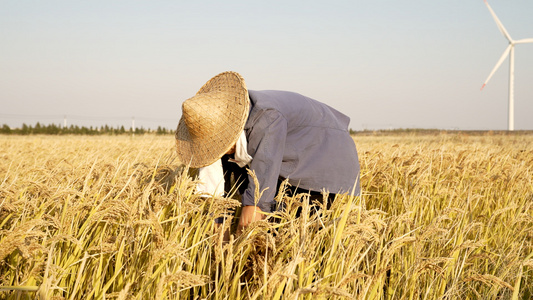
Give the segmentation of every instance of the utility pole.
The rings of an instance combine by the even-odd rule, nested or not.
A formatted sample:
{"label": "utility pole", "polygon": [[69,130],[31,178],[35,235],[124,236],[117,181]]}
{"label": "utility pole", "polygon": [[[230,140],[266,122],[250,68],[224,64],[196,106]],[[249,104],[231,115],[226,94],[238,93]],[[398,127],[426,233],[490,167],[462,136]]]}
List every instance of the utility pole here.
{"label": "utility pole", "polygon": [[67,125],[67,117],[65,114],[64,116],[63,129],[66,129]]}
{"label": "utility pole", "polygon": [[132,119],[132,123],[131,128],[132,132],[132,136],[134,136],[135,130],[135,120],[133,116]]}

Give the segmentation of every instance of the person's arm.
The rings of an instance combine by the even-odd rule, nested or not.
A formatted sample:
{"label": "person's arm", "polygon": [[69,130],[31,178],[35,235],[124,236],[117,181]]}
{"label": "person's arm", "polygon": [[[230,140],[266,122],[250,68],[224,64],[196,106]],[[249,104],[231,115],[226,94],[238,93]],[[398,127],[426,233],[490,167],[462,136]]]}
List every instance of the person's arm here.
{"label": "person's arm", "polygon": [[248,226],[251,222],[262,219],[265,215],[260,212],[270,212],[272,203],[274,199],[284,153],[285,143],[287,132],[287,121],[280,112],[273,110],[269,110],[264,112],[255,122],[248,135],[248,151],[253,157],[250,168],[255,173],[261,194],[260,198],[256,200],[256,184],[250,174],[247,188],[242,195],[243,214],[239,222],[239,226]]}

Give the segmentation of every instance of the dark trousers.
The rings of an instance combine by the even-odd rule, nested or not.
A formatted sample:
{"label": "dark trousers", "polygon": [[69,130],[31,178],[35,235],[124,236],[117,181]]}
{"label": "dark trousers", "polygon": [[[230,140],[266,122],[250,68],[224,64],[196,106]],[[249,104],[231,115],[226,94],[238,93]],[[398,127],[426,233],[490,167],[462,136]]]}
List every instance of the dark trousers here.
{"label": "dark trousers", "polygon": [[[286,185],[285,188],[285,195],[288,197],[292,197],[301,194],[310,195],[307,197],[303,197],[308,199],[308,203],[311,205],[310,210],[311,215],[317,212],[318,209],[323,205],[324,199],[328,210],[331,206],[331,205],[335,198],[336,194],[330,193],[325,197],[321,192],[313,191],[293,186]],[[274,203],[273,206],[272,211],[285,210],[283,203]],[[277,184],[276,195],[278,194],[281,185],[283,181],[280,179]],[[298,207],[296,214],[296,217],[300,217],[302,209],[302,207]],[[319,205],[316,205],[318,201]]]}

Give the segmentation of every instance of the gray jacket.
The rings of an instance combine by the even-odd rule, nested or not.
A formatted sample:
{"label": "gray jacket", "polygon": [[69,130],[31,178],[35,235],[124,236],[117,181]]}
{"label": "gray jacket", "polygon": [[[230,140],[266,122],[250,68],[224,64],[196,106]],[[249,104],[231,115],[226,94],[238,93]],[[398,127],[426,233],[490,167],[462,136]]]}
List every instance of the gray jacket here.
{"label": "gray jacket", "polygon": [[264,211],[270,212],[276,190],[278,179],[288,178],[290,184],[308,190],[321,192],[325,190],[331,193],[350,193],[354,191],[355,196],[360,193],[359,177],[360,169],[356,148],[353,140],[348,131],[349,117],[332,108],[325,104],[299,94],[291,92],[269,90],[265,91],[249,91],[251,106],[250,114],[244,128],[248,143],[247,151],[253,158],[249,168],[255,172],[261,190],[265,190],[260,199],[254,199],[255,183],[251,177],[242,198],[242,205],[257,205]]}

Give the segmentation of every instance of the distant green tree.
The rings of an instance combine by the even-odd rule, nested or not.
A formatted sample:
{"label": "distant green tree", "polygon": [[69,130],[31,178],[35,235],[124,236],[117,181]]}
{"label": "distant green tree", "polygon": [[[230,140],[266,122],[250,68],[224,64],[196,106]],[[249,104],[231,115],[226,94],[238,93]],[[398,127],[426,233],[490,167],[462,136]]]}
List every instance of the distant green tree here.
{"label": "distant green tree", "polygon": [[46,128],[44,132],[44,133],[48,134],[55,135],[59,134],[61,130],[56,124],[49,124]]}
{"label": "distant green tree", "polygon": [[30,126],[29,126],[24,123],[23,124],[21,130],[21,134],[23,135],[27,135],[31,133],[31,129],[32,130]]}
{"label": "distant green tree", "polygon": [[138,128],[135,128],[135,134],[137,134],[141,135],[146,133],[146,130],[142,127]]}
{"label": "distant green tree", "polygon": [[3,124],[2,128],[0,129],[0,133],[5,134],[11,134],[11,132],[12,134],[11,129],[7,124]]}
{"label": "distant green tree", "polygon": [[41,124],[38,122],[37,122],[33,130],[32,131],[33,134],[41,134],[43,130],[42,129]]}

